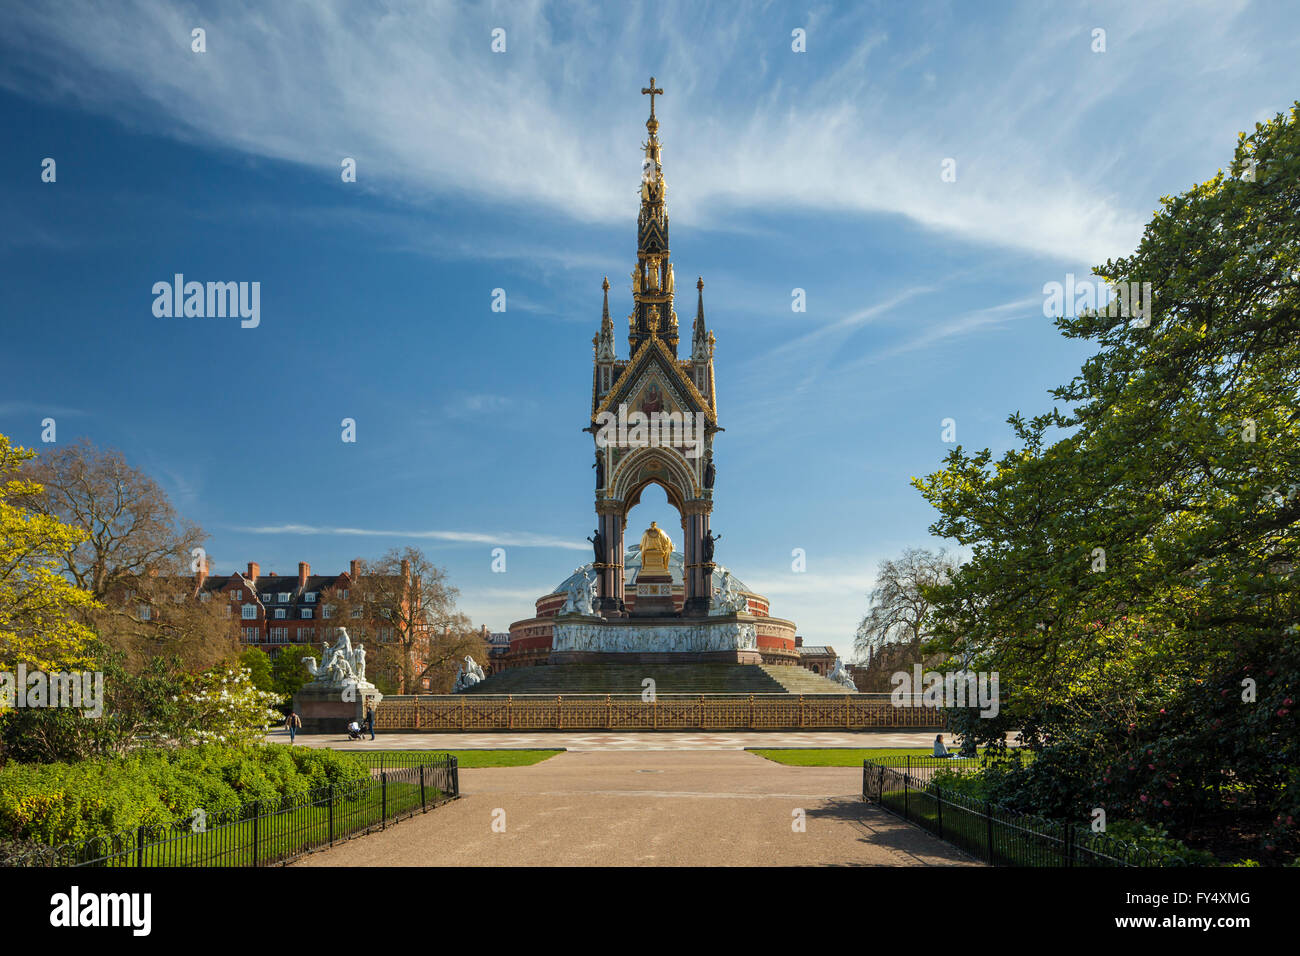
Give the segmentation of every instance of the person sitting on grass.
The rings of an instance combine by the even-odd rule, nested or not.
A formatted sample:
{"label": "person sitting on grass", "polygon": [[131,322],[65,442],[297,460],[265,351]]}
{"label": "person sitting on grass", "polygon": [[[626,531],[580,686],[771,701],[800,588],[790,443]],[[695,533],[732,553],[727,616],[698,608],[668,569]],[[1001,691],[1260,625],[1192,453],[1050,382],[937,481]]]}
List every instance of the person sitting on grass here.
{"label": "person sitting on grass", "polygon": [[938,734],[935,739],[933,752],[933,756],[937,758],[944,758],[958,760],[969,759],[969,757],[960,753],[948,751],[944,743],[942,734]]}

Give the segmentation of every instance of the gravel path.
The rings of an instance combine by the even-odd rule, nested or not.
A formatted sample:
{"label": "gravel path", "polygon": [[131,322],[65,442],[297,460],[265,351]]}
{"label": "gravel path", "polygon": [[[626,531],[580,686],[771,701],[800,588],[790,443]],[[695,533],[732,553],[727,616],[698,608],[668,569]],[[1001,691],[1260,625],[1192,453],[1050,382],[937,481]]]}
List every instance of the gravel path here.
{"label": "gravel path", "polygon": [[[303,857],[294,866],[428,865],[453,866],[484,865],[736,865],[980,865],[972,857],[860,800],[861,772],[859,768],[812,768],[783,766],[742,751],[640,751],[602,750],[564,753],[529,767],[469,769],[460,771],[462,796],[459,800],[376,833]],[[801,810],[804,833],[792,827]]]}

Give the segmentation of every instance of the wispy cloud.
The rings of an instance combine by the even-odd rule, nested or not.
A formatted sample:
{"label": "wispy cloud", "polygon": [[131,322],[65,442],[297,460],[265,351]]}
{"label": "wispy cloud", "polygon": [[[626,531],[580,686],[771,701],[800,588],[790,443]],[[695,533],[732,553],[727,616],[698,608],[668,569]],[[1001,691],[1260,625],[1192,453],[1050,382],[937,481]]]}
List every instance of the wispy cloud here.
{"label": "wispy cloud", "polygon": [[468,544],[483,544],[520,547],[557,548],[584,552],[590,549],[590,544],[554,536],[520,532],[506,532],[496,533],[432,530],[417,531],[319,526],[300,524],[272,525],[235,527],[231,529],[242,533],[272,535],[306,535],[397,538],[432,540]]}
{"label": "wispy cloud", "polygon": [[[1192,17],[1180,6],[1107,9],[1113,53],[1091,55],[1083,19],[1028,3],[945,35],[944,45],[898,43],[869,8],[840,10],[812,34],[806,60],[773,48],[767,19],[688,5],[583,13],[538,3],[502,9],[395,2],[378,15],[355,4],[228,6],[198,14],[160,0],[128,0],[109,9],[84,0],[52,7],[34,4],[5,13],[9,50],[0,67],[0,85],[29,95],[65,97],[182,139],[306,165],[336,178],[341,156],[357,158],[360,181],[410,200],[466,194],[488,201],[546,208],[580,221],[622,222],[636,178],[641,105],[633,95],[645,78],[630,72],[648,43],[658,52],[660,79],[670,87],[661,116],[678,220],[707,222],[734,206],[890,213],[962,239],[1096,262],[1134,245],[1146,215],[1148,189],[1116,194],[1113,175],[1118,146],[1095,145],[1088,119],[1112,112],[1163,57],[1204,58],[1265,71],[1279,51],[1256,49],[1235,8],[1199,6]],[[1179,111],[1166,110],[1121,133],[1130,153],[1165,136],[1161,152],[1176,153],[1178,140],[1201,135],[1170,122]],[[715,56],[700,58],[697,44],[674,27],[690,13],[693,34],[710,33]],[[756,62],[772,70],[756,93],[736,83],[736,70],[750,74]],[[497,24],[507,29],[508,53],[491,54],[489,30]],[[190,30],[201,23],[207,31],[208,53],[190,52]],[[957,182],[941,181],[941,162],[957,160]],[[1207,88],[1170,90],[1168,97],[1205,97]],[[816,62],[821,71],[800,74],[794,63]],[[1050,95],[1040,79],[1054,74]]]}

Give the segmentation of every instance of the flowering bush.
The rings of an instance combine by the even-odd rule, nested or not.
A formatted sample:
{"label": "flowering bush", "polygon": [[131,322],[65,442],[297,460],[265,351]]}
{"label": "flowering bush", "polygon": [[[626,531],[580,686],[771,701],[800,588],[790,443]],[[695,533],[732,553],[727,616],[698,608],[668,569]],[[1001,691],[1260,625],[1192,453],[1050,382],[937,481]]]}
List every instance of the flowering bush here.
{"label": "flowering bush", "polygon": [[281,714],[273,708],[284,700],[278,695],[257,689],[247,668],[228,667],[211,670],[193,678],[191,686],[181,693],[172,697],[170,711],[161,728],[166,736],[182,744],[203,743],[238,744],[255,742],[262,739],[270,725],[281,720]]}

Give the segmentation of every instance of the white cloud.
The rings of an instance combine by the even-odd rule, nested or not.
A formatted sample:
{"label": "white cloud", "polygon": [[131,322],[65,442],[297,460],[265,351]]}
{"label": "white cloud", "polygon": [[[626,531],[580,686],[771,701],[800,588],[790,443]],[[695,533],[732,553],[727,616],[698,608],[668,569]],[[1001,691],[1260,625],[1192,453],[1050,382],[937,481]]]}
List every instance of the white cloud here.
{"label": "white cloud", "polygon": [[[807,55],[809,80],[786,69],[754,93],[735,74],[771,52],[771,38],[748,18],[686,6],[642,11],[514,6],[484,15],[481,7],[397,3],[379,13],[350,4],[227,6],[199,17],[160,0],[136,0],[107,8],[87,2],[12,10],[6,14],[12,52],[0,67],[0,85],[35,96],[69,96],[89,107],[203,145],[304,164],[335,180],[342,156],[357,158],[359,185],[417,200],[463,194],[491,202],[536,205],[582,221],[624,222],[637,180],[645,77],[630,72],[648,43],[659,52],[665,161],[677,220],[708,221],[732,206],[896,214],[963,239],[1096,263],[1135,244],[1150,203],[1126,204],[1113,178],[1118,137],[1129,152],[1161,134],[1163,151],[1178,153],[1178,139],[1202,135],[1166,114],[1118,113],[1119,128],[1087,129],[1081,122],[1108,106],[1120,106],[1161,56],[1222,60],[1238,71],[1266,70],[1274,49],[1238,56],[1248,39],[1233,34],[1235,9],[1199,8],[1188,27],[1177,8],[1110,11],[1111,41],[1104,65],[1078,54],[1088,35],[1070,17],[1031,5],[968,30],[949,31],[945,46],[906,47],[859,9],[827,23]],[[491,54],[488,29],[498,21],[508,30],[508,53]],[[827,54],[832,34],[855,35],[864,36],[856,48]],[[190,52],[189,30],[202,21],[209,52]],[[958,161],[958,182],[940,181],[940,162],[950,156]],[[1197,90],[1170,90],[1168,97],[1196,97]],[[695,29],[675,29],[688,15]]]}
{"label": "white cloud", "polygon": [[581,551],[590,550],[590,544],[549,535],[543,535],[526,532],[502,532],[498,533],[432,530],[420,531],[317,526],[290,523],[277,525],[236,527],[231,530],[249,534],[347,536],[401,538],[433,540],[455,543],[482,544],[522,547],[547,547]]}

